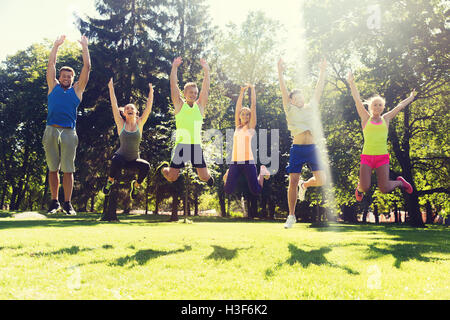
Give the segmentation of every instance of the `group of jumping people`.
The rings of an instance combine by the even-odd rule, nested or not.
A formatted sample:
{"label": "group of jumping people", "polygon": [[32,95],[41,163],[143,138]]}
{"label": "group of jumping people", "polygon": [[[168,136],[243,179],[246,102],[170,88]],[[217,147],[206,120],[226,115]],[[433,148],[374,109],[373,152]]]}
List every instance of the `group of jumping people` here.
{"label": "group of jumping people", "polygon": [[[42,139],[49,171],[49,182],[52,199],[48,211],[49,215],[62,209],[71,216],[76,214],[71,203],[76,150],[78,143],[76,128],[77,110],[88,81],[91,67],[87,38],[82,36],[80,42],[82,48],[83,66],[78,80],[74,84],[75,70],[66,66],[59,69],[59,79],[56,79],[56,59],[58,49],[66,38],[61,35],[55,42],[50,54],[47,71],[48,95],[48,110],[47,123]],[[300,89],[288,91],[283,74],[286,66],[281,58],[278,62],[278,73],[284,111],[292,140],[288,164],[286,170],[289,176],[288,198],[289,212],[284,227],[291,228],[296,221],[295,210],[297,199],[303,201],[308,188],[324,185],[326,178],[315,142],[317,127],[314,116],[317,111],[325,83],[327,62],[324,58],[319,64],[320,73],[313,95],[307,104]],[[182,97],[178,83],[177,69],[183,62],[180,56],[173,60],[170,76],[170,88],[176,123],[176,139],[170,162],[165,160],[157,168],[167,181],[177,181],[181,170],[189,160],[197,172],[199,178],[211,187],[215,181],[208,170],[202,148],[202,126],[210,88],[210,67],[204,59],[199,59],[204,75],[200,93],[195,82],[189,82],[184,85]],[[364,137],[364,144],[361,156],[359,182],[355,190],[356,201],[361,201],[365,192],[369,191],[372,171],[376,171],[380,191],[386,193],[400,187],[408,193],[413,191],[411,186],[402,176],[393,181],[389,179],[389,156],[387,148],[388,124],[395,115],[415,99],[416,91],[412,91],[410,96],[384,115],[385,100],[377,95],[363,102],[356,87],[353,75],[349,72],[347,80],[360,118]],[[130,196],[133,200],[150,169],[149,163],[140,157],[139,149],[144,126],[152,110],[154,90],[150,82],[146,107],[140,116],[136,105],[131,103],[119,108],[115,94],[113,78],[108,83],[112,111],[121,145],[112,157],[109,175],[103,190],[107,196],[123,168],[136,168],[138,172],[137,179],[132,181],[130,187]],[[242,174],[246,178],[250,192],[255,195],[261,193],[265,179],[269,179],[272,173],[262,164],[258,175],[255,157],[252,152],[251,144],[257,122],[256,107],[256,92],[253,84],[245,84],[240,90],[235,109],[235,127],[230,165],[223,179],[225,193],[233,193]],[[59,180],[59,169],[63,172],[64,201],[61,206],[58,200]],[[305,181],[300,178],[304,164],[309,166],[314,176]],[[250,91],[250,107],[242,106],[246,90]]]}

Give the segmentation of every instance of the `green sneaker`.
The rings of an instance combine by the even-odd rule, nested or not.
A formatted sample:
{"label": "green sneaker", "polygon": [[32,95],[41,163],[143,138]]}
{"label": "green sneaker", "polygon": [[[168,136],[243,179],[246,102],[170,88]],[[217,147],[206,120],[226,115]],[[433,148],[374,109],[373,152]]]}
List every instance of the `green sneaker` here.
{"label": "green sneaker", "polygon": [[133,200],[137,197],[138,192],[138,188],[134,186],[136,185],[135,184],[136,180],[134,180],[131,182],[130,193],[130,199]]}

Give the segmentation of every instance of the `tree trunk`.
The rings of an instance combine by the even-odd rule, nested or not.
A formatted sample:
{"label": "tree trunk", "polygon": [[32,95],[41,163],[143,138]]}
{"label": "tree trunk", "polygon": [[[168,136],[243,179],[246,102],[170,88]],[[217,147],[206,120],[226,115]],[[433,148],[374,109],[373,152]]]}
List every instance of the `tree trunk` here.
{"label": "tree trunk", "polygon": [[429,224],[433,223],[433,213],[431,205],[429,201],[427,201],[425,206],[426,212],[426,223]]}
{"label": "tree trunk", "polygon": [[374,209],[375,223],[378,224],[379,224],[379,219],[378,206],[376,205],[374,205]]}
{"label": "tree trunk", "polygon": [[362,222],[367,223],[367,219],[369,207],[368,206],[364,206],[362,220]]}
{"label": "tree trunk", "polygon": [[266,219],[267,217],[267,197],[263,195],[261,198],[260,205],[261,203],[261,208],[260,217]]}
{"label": "tree trunk", "polygon": [[12,194],[10,198],[10,210],[17,210],[16,206],[16,201],[19,191],[19,189],[21,186],[20,182],[18,186],[13,186],[13,190]]}
{"label": "tree trunk", "polygon": [[416,192],[414,191],[413,193],[407,196],[406,195],[407,201],[407,207],[408,213],[409,219],[410,217],[409,224],[413,227],[419,228],[423,228],[425,227],[420,210],[419,202],[418,197]]}
{"label": "tree trunk", "polygon": [[273,200],[269,199],[268,203],[269,213],[269,217],[272,221],[273,220],[275,219],[274,215],[275,217],[275,202]]}
{"label": "tree trunk", "polygon": [[90,211],[91,213],[94,212],[95,206],[95,193],[92,193],[91,198],[91,202]]}
{"label": "tree trunk", "polygon": [[349,206],[343,205],[341,208],[343,215],[343,219],[345,222],[349,222],[356,223],[357,221],[356,207],[353,205],[354,206]]}
{"label": "tree trunk", "polygon": [[46,207],[46,197],[49,186],[49,183],[48,179],[49,177],[48,173],[49,173],[48,167],[47,167],[45,179],[44,185],[44,189],[41,198],[41,209],[45,209]]}
{"label": "tree trunk", "polygon": [[161,198],[159,195],[158,191],[158,187],[156,187],[155,200],[155,209],[153,213],[153,214],[158,215],[159,213],[159,206]]}
{"label": "tree trunk", "polygon": [[399,222],[399,216],[397,215],[399,215],[397,203],[395,200],[394,205],[394,213],[395,223],[398,224]]}
{"label": "tree trunk", "polygon": [[170,219],[170,221],[178,221],[178,213],[179,199],[177,195],[175,189],[172,196],[173,201],[172,202],[172,213]]}
{"label": "tree trunk", "polygon": [[219,202],[221,214],[222,217],[226,217],[227,216],[227,212],[225,204],[225,198],[226,198],[223,186],[219,186],[217,193],[219,200]]}
{"label": "tree trunk", "polygon": [[4,203],[6,195],[7,188],[7,184],[5,183],[3,183],[2,192],[0,203],[0,209],[3,210],[4,208]]}
{"label": "tree trunk", "polygon": [[196,187],[194,190],[194,216],[198,216],[199,215],[198,208],[198,191]]}

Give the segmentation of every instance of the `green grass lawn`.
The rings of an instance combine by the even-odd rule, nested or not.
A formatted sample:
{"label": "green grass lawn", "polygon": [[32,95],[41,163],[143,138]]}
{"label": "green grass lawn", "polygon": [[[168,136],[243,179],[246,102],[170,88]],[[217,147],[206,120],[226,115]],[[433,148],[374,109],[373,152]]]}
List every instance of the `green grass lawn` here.
{"label": "green grass lawn", "polygon": [[168,216],[119,216],[121,223],[97,222],[98,215],[83,214],[73,217],[58,215],[39,220],[35,218],[19,219],[4,211],[0,215],[0,299],[242,299],[450,299],[450,230],[442,226],[432,226],[422,230],[404,226],[331,224],[327,227],[316,228],[307,223],[297,223],[292,229],[284,230],[282,221],[272,222],[200,217],[190,224],[179,222],[167,222]]}

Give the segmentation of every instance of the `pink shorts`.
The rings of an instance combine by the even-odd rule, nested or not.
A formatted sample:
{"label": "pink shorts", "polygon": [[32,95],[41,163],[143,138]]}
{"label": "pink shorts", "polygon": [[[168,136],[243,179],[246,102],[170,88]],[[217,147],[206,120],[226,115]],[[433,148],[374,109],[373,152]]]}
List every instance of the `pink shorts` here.
{"label": "pink shorts", "polygon": [[389,154],[377,155],[369,155],[361,154],[361,164],[365,164],[369,166],[373,169],[375,169],[383,165],[388,164],[389,164]]}

